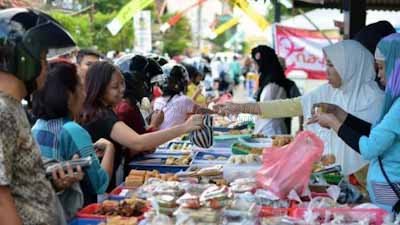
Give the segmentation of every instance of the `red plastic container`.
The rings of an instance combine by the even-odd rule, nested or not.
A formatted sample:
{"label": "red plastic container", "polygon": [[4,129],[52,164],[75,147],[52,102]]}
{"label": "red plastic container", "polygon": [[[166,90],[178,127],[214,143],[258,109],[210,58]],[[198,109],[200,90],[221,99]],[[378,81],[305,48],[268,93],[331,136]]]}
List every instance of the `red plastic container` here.
{"label": "red plastic container", "polygon": [[[312,210],[320,215],[318,219],[321,223],[325,221],[326,216],[333,215],[342,215],[346,218],[351,218],[357,220],[361,220],[366,218],[370,218],[370,225],[380,225],[384,222],[384,217],[388,214],[385,210],[381,209],[366,209],[344,208],[316,208]],[[289,211],[289,216],[300,219],[304,218],[304,215],[308,208],[302,208],[294,207]]]}
{"label": "red plastic container", "polygon": [[119,195],[122,191],[124,188],[124,186],[117,186],[116,188],[112,190],[109,194],[112,195]]}
{"label": "red plastic container", "polygon": [[[103,215],[96,215],[95,212],[100,208],[101,204],[97,203],[95,203],[87,206],[80,210],[76,215],[77,218],[96,219],[100,219],[105,220],[107,216]],[[143,219],[144,219],[144,212],[145,212],[149,209],[145,209],[147,210],[144,210],[142,215],[138,217],[136,217],[138,220],[139,221]]]}
{"label": "red plastic container", "polygon": [[263,208],[262,206],[259,213],[259,217],[265,218],[268,217],[281,216],[285,216],[289,214],[290,208],[275,208],[263,206]]}
{"label": "red plastic container", "polygon": [[122,191],[122,190],[126,189],[130,190],[134,190],[137,188],[133,188],[127,187],[122,184],[118,186],[114,189],[108,194],[108,198],[106,199],[111,200],[120,201],[125,199],[129,197],[126,196],[120,196],[120,194]]}

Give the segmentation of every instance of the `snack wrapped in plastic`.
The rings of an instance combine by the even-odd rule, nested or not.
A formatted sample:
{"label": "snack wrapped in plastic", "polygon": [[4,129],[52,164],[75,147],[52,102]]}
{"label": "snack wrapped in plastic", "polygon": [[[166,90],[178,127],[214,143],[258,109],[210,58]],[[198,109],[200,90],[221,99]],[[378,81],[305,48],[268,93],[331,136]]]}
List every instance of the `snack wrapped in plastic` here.
{"label": "snack wrapped in plastic", "polygon": [[180,207],[174,212],[174,216],[176,217],[177,221],[180,220],[184,220],[181,218],[191,218],[192,221],[196,222],[196,225],[199,224],[205,223],[206,224],[220,224],[219,222],[222,217],[220,212],[222,211],[209,208],[203,207],[199,209],[191,209]]}
{"label": "snack wrapped in plastic", "polygon": [[182,207],[186,208],[195,209],[199,209],[200,207],[200,201],[199,196],[194,195],[187,193],[186,193],[177,200],[176,203]]}
{"label": "snack wrapped in plastic", "polygon": [[279,197],[276,196],[272,193],[266,190],[258,189],[255,193],[255,194],[257,205],[266,206],[273,208],[288,208],[290,204],[289,205],[289,201],[285,200],[280,200]]}
{"label": "snack wrapped in plastic", "polygon": [[200,197],[200,200],[201,204],[214,209],[219,209],[229,204],[230,201],[232,197],[232,194],[229,189],[225,186],[220,188],[218,187],[211,187],[204,191]]}
{"label": "snack wrapped in plastic", "polygon": [[252,190],[256,188],[257,184],[256,179],[254,178],[239,178],[241,179],[237,179],[231,183],[230,187],[232,191],[232,192],[237,193],[251,192]]}

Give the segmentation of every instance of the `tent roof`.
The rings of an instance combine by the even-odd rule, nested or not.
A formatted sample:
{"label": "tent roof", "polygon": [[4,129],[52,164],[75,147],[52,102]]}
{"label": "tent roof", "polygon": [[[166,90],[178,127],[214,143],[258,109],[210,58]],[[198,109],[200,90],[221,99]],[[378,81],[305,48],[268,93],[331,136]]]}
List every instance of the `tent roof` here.
{"label": "tent roof", "polygon": [[[307,8],[337,8],[339,9],[343,8],[343,0],[293,0],[293,3],[294,7]],[[400,1],[398,0],[366,0],[367,5],[367,9],[384,10],[400,10]]]}
{"label": "tent roof", "polygon": [[[324,30],[328,30],[337,29],[334,24],[334,21],[343,21],[344,16],[342,12],[338,9],[315,9],[304,14],[317,25],[319,29]],[[366,23],[367,25],[381,20],[386,20],[390,22],[396,29],[400,29],[400,17],[398,12],[392,11],[385,11],[367,10],[367,14]],[[287,26],[295,27],[305,29],[316,29],[303,15],[298,15],[291,18],[282,21],[281,24]]]}

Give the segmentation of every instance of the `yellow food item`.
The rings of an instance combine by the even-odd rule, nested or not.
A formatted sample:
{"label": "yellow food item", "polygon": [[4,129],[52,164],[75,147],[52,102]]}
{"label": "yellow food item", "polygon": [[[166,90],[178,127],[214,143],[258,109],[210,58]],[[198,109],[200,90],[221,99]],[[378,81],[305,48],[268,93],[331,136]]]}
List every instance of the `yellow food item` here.
{"label": "yellow food item", "polygon": [[182,166],[189,165],[189,164],[191,160],[191,156],[189,155],[185,155],[179,158],[169,157],[168,157],[165,163],[167,165],[173,165]]}
{"label": "yellow food item", "polygon": [[275,147],[281,147],[286,145],[292,142],[293,138],[292,136],[286,135],[277,135],[272,137],[273,141],[272,145]]}
{"label": "yellow food item", "polygon": [[165,174],[160,174],[159,171],[155,170],[151,171],[131,170],[129,175],[126,177],[125,182],[125,186],[135,188],[140,186],[146,182],[148,180],[152,178],[158,178],[165,181],[172,180],[177,180],[177,176],[174,175],[169,173]]}
{"label": "yellow food item", "polygon": [[322,156],[321,161],[324,166],[328,166],[334,164],[335,164],[336,160],[336,159],[335,155],[331,154],[327,154],[327,155]]}

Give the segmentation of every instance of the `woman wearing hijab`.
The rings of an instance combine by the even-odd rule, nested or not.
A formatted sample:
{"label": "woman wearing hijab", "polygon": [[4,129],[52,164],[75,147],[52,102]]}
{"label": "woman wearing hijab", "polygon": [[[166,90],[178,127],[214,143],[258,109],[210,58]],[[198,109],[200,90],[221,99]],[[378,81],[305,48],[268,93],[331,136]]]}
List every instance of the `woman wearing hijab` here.
{"label": "woman wearing hijab", "polygon": [[382,64],[387,66],[380,69],[380,74],[384,74],[380,81],[386,84],[386,90],[385,103],[383,107],[382,119],[373,127],[371,123],[357,117],[353,114],[347,112],[339,107],[327,104],[318,104],[318,106],[326,108],[328,113],[322,113],[314,116],[311,122],[316,122],[325,127],[333,129],[338,135],[342,139],[366,160],[370,161],[367,181],[368,189],[372,202],[389,211],[392,210],[398,213],[400,208],[400,122],[400,34],[392,34],[381,41],[378,45],[376,54],[379,60],[382,60]]}
{"label": "woman wearing hijab", "polygon": [[[338,105],[348,111],[369,122],[374,123],[379,119],[384,100],[384,94],[379,88],[375,80],[374,60],[372,54],[358,42],[351,40],[346,40],[324,48],[323,50],[327,60],[327,71],[329,83],[322,86],[298,98],[257,103],[237,104],[233,103],[222,105],[217,105],[216,109],[223,113],[240,113],[238,112],[258,114],[266,118],[275,118],[299,116],[303,115],[306,118],[310,118],[313,104],[321,102],[325,102]],[[316,124],[305,127],[305,129],[315,132],[324,142],[325,146],[325,154],[333,154],[336,158],[336,163],[342,166],[342,171],[345,175],[349,175],[357,171],[367,163],[357,154],[353,152],[333,131],[323,128]]]}
{"label": "woman wearing hijab", "polygon": [[[265,45],[260,45],[252,49],[251,55],[258,68],[259,76],[259,88],[255,95],[257,102],[262,102],[301,96],[299,90],[294,82],[286,78],[283,69],[275,52],[275,50]],[[285,118],[266,119],[258,118],[256,122],[255,133],[260,133],[267,136],[279,134],[289,134],[290,130],[291,118]]]}
{"label": "woman wearing hijab", "polygon": [[358,41],[374,55],[375,51],[377,45],[381,39],[391,34],[396,32],[395,28],[387,21],[378,21],[380,22],[372,23],[365,27],[361,30],[355,35],[354,40]]}
{"label": "woman wearing hijab", "polygon": [[[381,21],[374,23],[370,24],[362,29],[355,35],[354,40],[355,40],[359,42],[373,54],[374,54],[377,46],[380,41],[381,40],[385,37],[391,34],[396,32],[395,28],[387,21]],[[385,88],[380,84],[378,77],[376,77],[376,81],[382,90]],[[375,67],[376,71],[380,69]]]}

